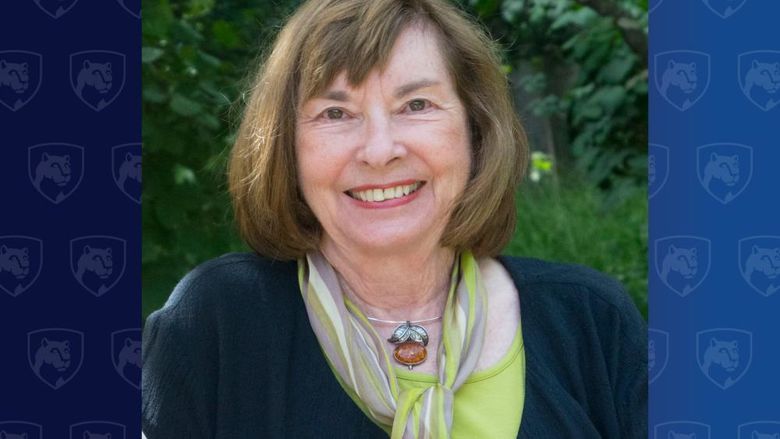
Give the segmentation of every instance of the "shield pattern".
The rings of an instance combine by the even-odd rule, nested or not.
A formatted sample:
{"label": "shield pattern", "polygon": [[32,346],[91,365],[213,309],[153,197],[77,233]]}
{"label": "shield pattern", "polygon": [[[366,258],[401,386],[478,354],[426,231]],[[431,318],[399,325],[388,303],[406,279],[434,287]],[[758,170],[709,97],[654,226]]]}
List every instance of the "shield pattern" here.
{"label": "shield pattern", "polygon": [[116,100],[124,87],[126,76],[125,55],[115,51],[99,50],[92,50],[74,53],[70,55],[70,76],[71,88],[79,99],[90,108],[98,112],[103,110]]}
{"label": "shield pattern", "polygon": [[44,383],[56,391],[73,379],[80,369],[83,361],[84,351],[84,332],[63,328],[46,328],[28,332],[28,362],[34,374]]}
{"label": "shield pattern", "polygon": [[705,238],[689,235],[676,235],[662,238],[655,241],[654,250],[654,260],[657,275],[665,285],[681,297],[685,297],[691,293],[700,286],[709,273],[711,262],[711,241]]}
{"label": "shield pattern", "polygon": [[753,236],[741,239],[738,244],[738,259],[740,271],[743,278],[751,288],[763,296],[768,297],[780,291],[780,236],[764,235],[760,236]]}
{"label": "shield pattern", "polygon": [[753,167],[753,151],[752,147],[740,144],[730,143],[713,143],[697,147],[697,174],[700,184],[709,195],[723,204],[728,204],[738,197],[747,187],[752,179]]}
{"label": "shield pattern", "polygon": [[117,0],[120,6],[131,15],[136,18],[141,18],[141,0]]}
{"label": "shield pattern", "polygon": [[126,439],[126,426],[118,423],[100,420],[82,422],[70,425],[70,439]]}
{"label": "shield pattern", "polygon": [[780,439],[780,421],[754,421],[738,425],[738,435],[737,439]]}
{"label": "shield pattern", "polygon": [[744,6],[747,0],[702,0],[704,4],[711,11],[721,18],[725,19],[731,16]]}
{"label": "shield pattern", "polygon": [[710,425],[694,421],[681,420],[662,423],[655,425],[653,439],[710,439],[711,429]]}
{"label": "shield pattern", "polygon": [[759,50],[745,52],[738,55],[738,82],[742,92],[750,102],[763,111],[769,111],[780,106],[780,51],[774,50]]}
{"label": "shield pattern", "polygon": [[696,333],[697,360],[700,369],[708,380],[723,390],[730,388],[742,378],[748,370],[752,362],[752,332],[733,328],[714,328],[708,330],[700,331]]}
{"label": "shield pattern", "polygon": [[61,203],[73,194],[79,186],[82,180],[84,172],[84,148],[75,144],[56,143],[45,143],[32,146],[28,148],[28,177],[35,190],[49,201],[55,204]]}
{"label": "shield pattern", "polygon": [[648,197],[653,198],[663,187],[668,179],[669,173],[669,160],[670,152],[668,147],[657,144],[649,144],[648,165]]}
{"label": "shield pattern", "polygon": [[23,293],[33,285],[40,275],[43,261],[43,244],[41,240],[33,237],[17,235],[0,236],[0,288],[12,297],[16,297]]}
{"label": "shield pattern", "polygon": [[42,71],[43,59],[41,55],[34,52],[22,50],[6,50],[0,52],[0,89],[0,104],[12,111],[17,111],[26,105],[38,94],[42,81]]}
{"label": "shield pattern", "polygon": [[141,204],[142,180],[142,148],[141,143],[129,143],[112,147],[112,171],[114,180],[119,190],[136,203]]}
{"label": "shield pattern", "polygon": [[26,421],[2,421],[0,424],[0,438],[6,438],[10,439],[14,438],[35,439],[41,439],[43,435],[43,430],[42,425]]}
{"label": "shield pattern", "polygon": [[111,334],[111,348],[112,362],[115,369],[121,378],[137,389],[140,389],[141,373],[141,328],[129,328],[116,331]]}
{"label": "shield pattern", "polygon": [[711,72],[709,55],[703,52],[688,50],[676,50],[657,53],[654,58],[654,79],[658,92],[667,102],[680,111],[686,111],[698,102],[706,92],[710,83]]}
{"label": "shield pattern", "polygon": [[648,329],[648,369],[649,379],[648,384],[652,384],[662,373],[667,366],[669,354],[669,333],[665,331],[654,329]]}
{"label": "shield pattern", "polygon": [[126,240],[117,237],[100,235],[78,237],[70,241],[70,250],[71,270],[78,283],[96,297],[102,296],[113,288],[117,284],[124,274],[126,262]]}
{"label": "shield pattern", "polygon": [[44,12],[51,17],[55,19],[59,19],[73,8],[79,0],[33,0],[36,5]]}

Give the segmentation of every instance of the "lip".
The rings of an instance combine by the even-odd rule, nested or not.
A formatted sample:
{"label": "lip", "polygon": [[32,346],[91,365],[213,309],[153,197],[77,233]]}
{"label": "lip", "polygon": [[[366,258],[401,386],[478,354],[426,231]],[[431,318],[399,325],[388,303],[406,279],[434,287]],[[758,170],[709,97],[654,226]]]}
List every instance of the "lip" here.
{"label": "lip", "polygon": [[[408,195],[398,198],[381,202],[374,202],[364,201],[353,198],[346,193],[342,193],[350,202],[361,208],[374,209],[382,209],[391,208],[404,205],[409,203],[418,197],[426,185],[426,181],[421,181],[421,186],[414,192]],[[406,183],[394,183],[390,185],[382,187],[376,186],[361,186],[366,189],[352,189],[354,190],[383,189],[387,187],[393,187],[398,185],[409,184],[419,181],[420,180],[406,180]]]}
{"label": "lip", "polygon": [[385,189],[398,186],[410,185],[418,182],[425,183],[425,180],[406,179],[381,185],[364,185],[352,188],[347,191],[355,192],[368,190],[379,189]]}

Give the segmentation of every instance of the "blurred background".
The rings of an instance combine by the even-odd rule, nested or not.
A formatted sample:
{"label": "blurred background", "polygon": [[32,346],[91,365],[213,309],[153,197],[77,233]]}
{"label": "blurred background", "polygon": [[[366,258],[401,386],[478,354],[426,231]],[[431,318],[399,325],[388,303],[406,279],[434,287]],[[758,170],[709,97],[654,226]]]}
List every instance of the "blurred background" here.
{"label": "blurred background", "polygon": [[[646,318],[647,312],[647,0],[457,0],[458,4],[479,20],[503,49],[504,68],[511,82],[517,108],[529,134],[533,154],[526,182],[518,189],[517,203],[518,223],[514,238],[503,253],[585,264],[609,274],[623,283]],[[240,115],[245,85],[272,39],[301,0],[151,0],[143,2],[143,261],[143,318],[162,306],[180,278],[201,262],[230,251],[249,251],[235,233],[225,179],[226,162]]]}

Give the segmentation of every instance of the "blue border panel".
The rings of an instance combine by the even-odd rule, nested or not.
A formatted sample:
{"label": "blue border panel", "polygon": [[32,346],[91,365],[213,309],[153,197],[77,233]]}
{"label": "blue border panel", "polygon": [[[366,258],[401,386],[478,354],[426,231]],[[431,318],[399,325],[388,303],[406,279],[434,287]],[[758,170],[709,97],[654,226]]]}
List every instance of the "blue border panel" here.
{"label": "blue border panel", "polygon": [[780,195],[778,124],[780,120],[780,39],[777,34],[780,2],[756,0],[655,0],[650,15],[650,133],[649,160],[650,234],[649,251],[650,337],[649,352],[650,402],[649,437],[656,439],[686,438],[749,439],[780,437],[780,350],[777,338],[780,331]]}
{"label": "blue border panel", "polygon": [[140,371],[141,159],[140,0],[29,0],[3,3],[0,18],[0,254],[0,333],[2,360],[0,379],[0,430],[11,437],[82,438],[89,437],[140,438]]}

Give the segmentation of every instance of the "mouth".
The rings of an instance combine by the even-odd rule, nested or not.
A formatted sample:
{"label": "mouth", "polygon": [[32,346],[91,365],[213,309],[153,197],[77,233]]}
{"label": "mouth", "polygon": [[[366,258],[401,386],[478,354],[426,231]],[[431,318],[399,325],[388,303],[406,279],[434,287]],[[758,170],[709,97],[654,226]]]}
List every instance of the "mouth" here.
{"label": "mouth", "polygon": [[371,188],[362,187],[349,190],[344,192],[347,195],[356,200],[365,202],[376,203],[378,204],[397,199],[401,199],[410,196],[426,184],[426,181],[411,181],[407,184],[400,184],[381,188],[377,187]]}

